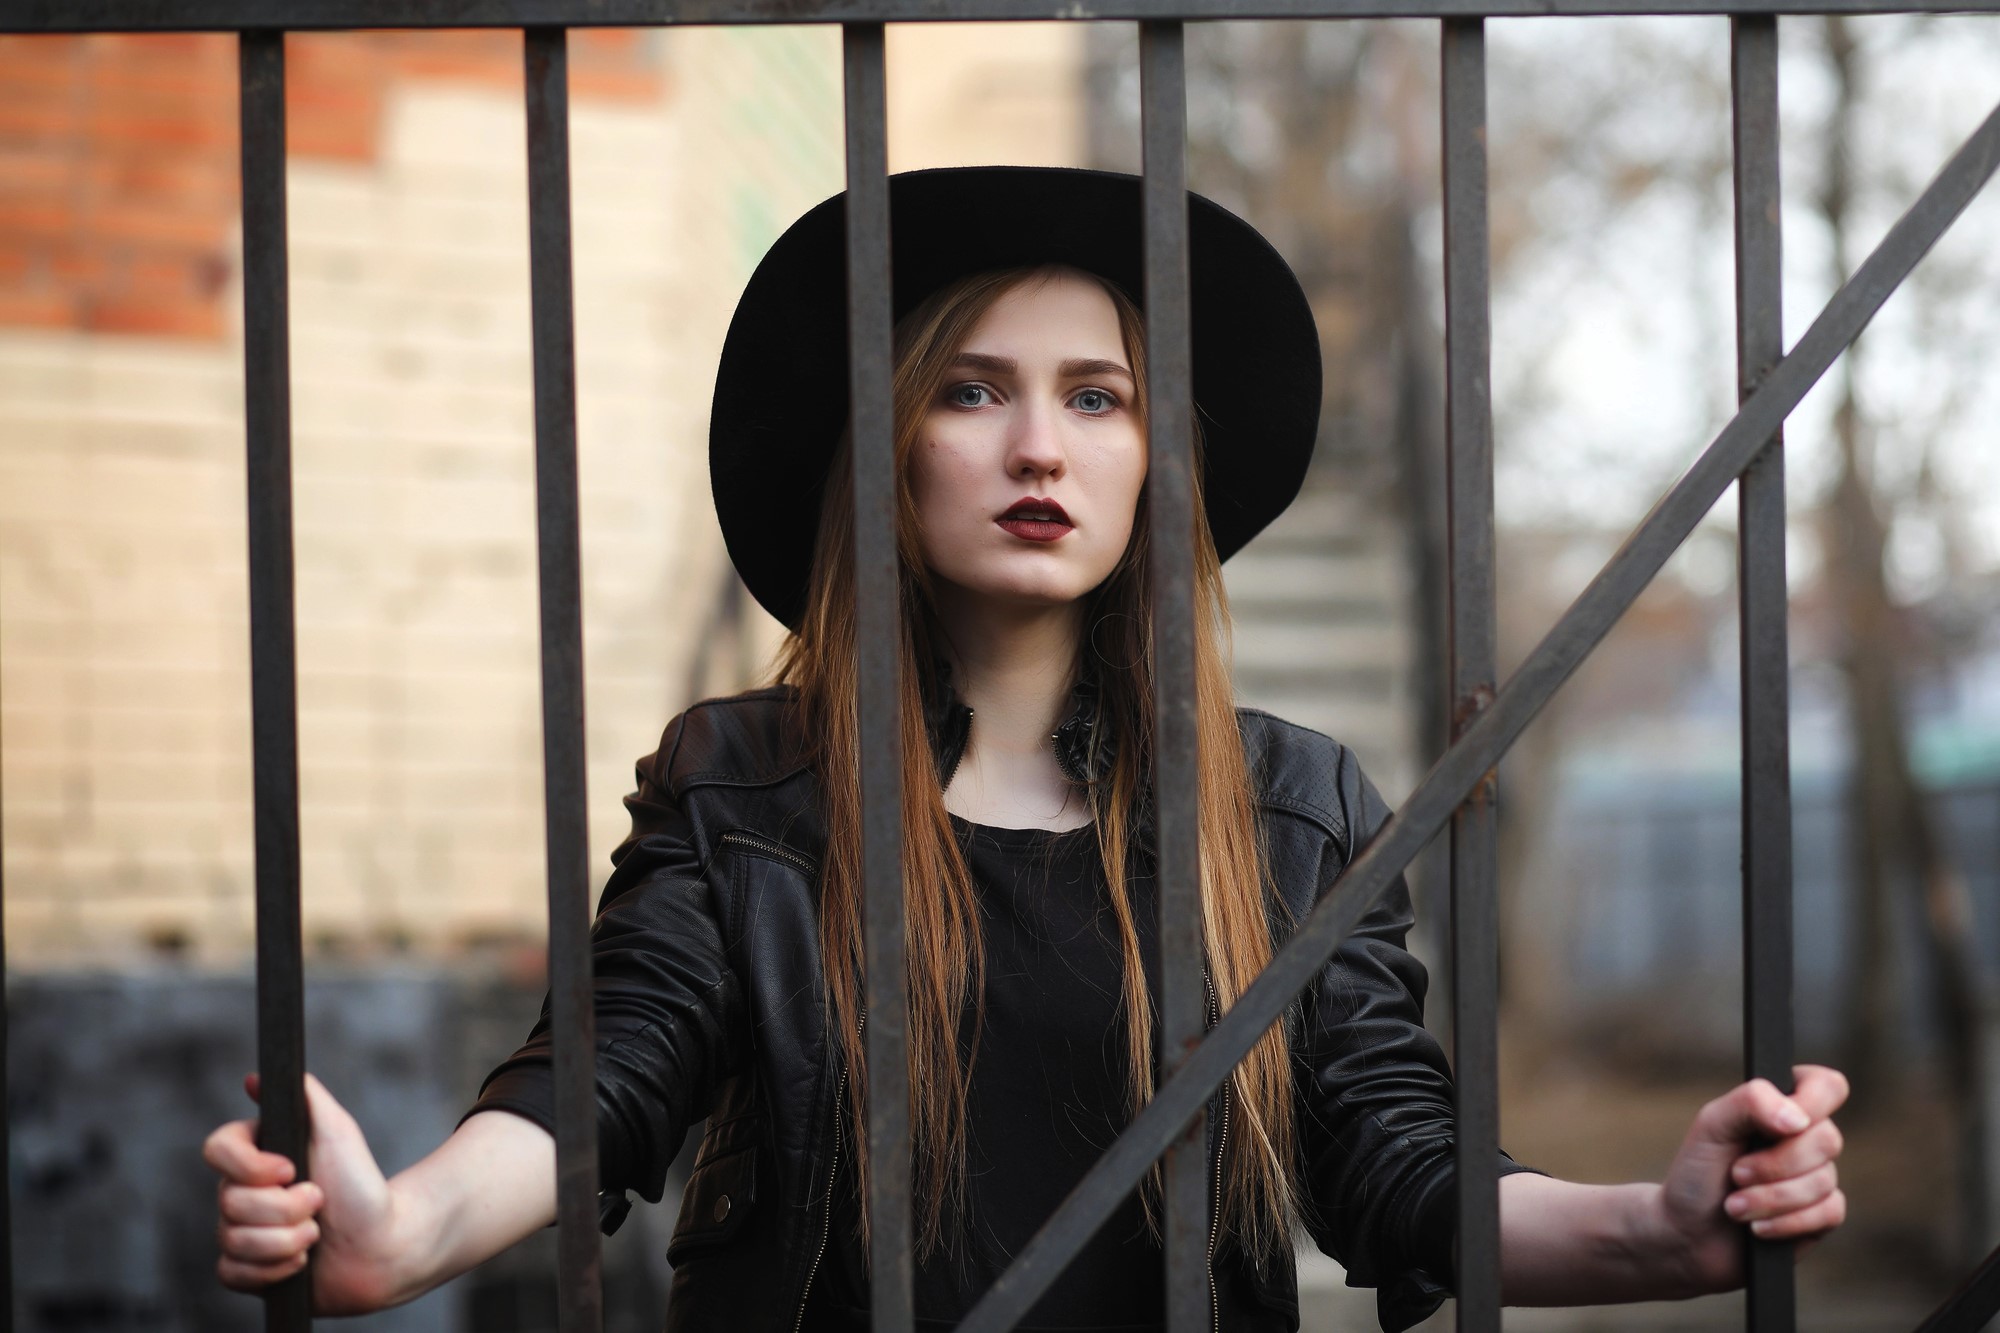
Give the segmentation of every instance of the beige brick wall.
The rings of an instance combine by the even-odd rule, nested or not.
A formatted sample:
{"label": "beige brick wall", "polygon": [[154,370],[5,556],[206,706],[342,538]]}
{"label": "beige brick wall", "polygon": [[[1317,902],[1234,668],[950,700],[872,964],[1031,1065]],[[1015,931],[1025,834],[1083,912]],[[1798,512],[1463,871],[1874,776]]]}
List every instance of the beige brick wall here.
{"label": "beige brick wall", "polygon": [[[304,914],[310,950],[365,949],[539,934],[544,906],[523,122],[515,88],[407,74],[383,92],[372,154],[293,156],[289,176]],[[0,793],[4,793],[5,921],[11,967],[117,958],[165,941],[218,960],[247,948],[253,921],[239,289],[229,288],[220,340],[0,326]],[[666,719],[687,702],[706,618],[727,573],[705,480],[705,426],[715,353],[747,270],[786,221],[841,186],[838,30],[765,28],[650,34],[661,94],[575,102],[572,127],[592,879],[627,825],[619,800]],[[960,161],[1077,161],[1081,151],[1080,55],[1072,33],[1039,24],[998,43],[982,29],[898,29],[891,34],[891,151],[896,168]],[[749,652],[702,675],[709,689],[734,688],[777,640],[776,626],[757,615]]]}
{"label": "beige brick wall", "polygon": [[[347,163],[294,156],[290,181],[301,789],[306,931],[320,944],[538,931],[543,897],[523,124],[518,95],[461,81],[404,79],[386,96],[375,158]],[[16,965],[130,951],[149,936],[183,936],[204,955],[238,952],[249,940],[251,872],[240,355],[232,290],[230,335],[219,343],[20,329],[0,333],[0,655],[9,954]],[[622,833],[630,767],[682,699],[695,634],[724,572],[705,484],[704,426],[713,355],[747,265],[782,220],[839,186],[837,47],[825,31],[696,32],[657,37],[668,93],[650,101],[576,101],[573,128],[582,503],[593,864]]]}

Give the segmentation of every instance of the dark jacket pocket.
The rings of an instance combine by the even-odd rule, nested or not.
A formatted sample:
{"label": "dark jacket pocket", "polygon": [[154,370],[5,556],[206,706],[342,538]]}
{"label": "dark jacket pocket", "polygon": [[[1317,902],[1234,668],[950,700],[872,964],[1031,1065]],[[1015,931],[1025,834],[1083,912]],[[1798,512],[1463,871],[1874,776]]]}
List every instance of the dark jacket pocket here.
{"label": "dark jacket pocket", "polygon": [[680,1215],[665,1256],[670,1264],[676,1264],[710,1246],[720,1244],[734,1237],[747,1223],[755,1209],[757,1182],[757,1149],[753,1146],[713,1157],[693,1170],[684,1193]]}

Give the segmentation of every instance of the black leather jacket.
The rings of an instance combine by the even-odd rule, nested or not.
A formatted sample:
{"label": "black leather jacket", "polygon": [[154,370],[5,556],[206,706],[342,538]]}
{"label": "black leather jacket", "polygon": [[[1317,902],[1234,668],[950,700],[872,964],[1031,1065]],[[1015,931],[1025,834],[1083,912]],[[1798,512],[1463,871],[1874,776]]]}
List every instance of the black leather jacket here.
{"label": "black leather jacket", "polygon": [[[631,1190],[656,1203],[689,1125],[708,1120],[669,1249],[674,1270],[667,1329],[793,1331],[827,1245],[828,1188],[835,1163],[840,1054],[828,1037],[817,941],[817,865],[825,844],[812,772],[784,742],[791,692],[782,686],[696,704],[669,723],[658,752],[638,762],[630,836],[617,848],[592,935],[603,1229],[616,1229]],[[1412,905],[1399,878],[1290,1012],[1303,1179],[1313,1240],[1347,1268],[1351,1285],[1377,1287],[1380,1322],[1392,1333],[1424,1318],[1447,1294],[1453,1173],[1452,1097],[1446,1058],[1420,1020],[1427,973],[1403,947]],[[1345,746],[1256,709],[1238,709],[1239,726],[1261,801],[1273,888],[1294,919],[1302,918],[1389,813]],[[1218,1330],[1291,1330],[1299,1325],[1295,1273],[1289,1253],[1262,1273],[1225,1243],[1211,1261]],[[508,1109],[552,1129],[548,1007],[525,1045],[490,1075],[473,1110]],[[1082,777],[1106,761],[1093,742],[1093,692],[1079,685],[1055,743],[1065,770]],[[968,734],[971,712],[945,687],[928,713],[940,774],[954,770]],[[1209,1107],[1211,1171],[1219,1168],[1216,1128],[1228,1113],[1226,1083]]]}

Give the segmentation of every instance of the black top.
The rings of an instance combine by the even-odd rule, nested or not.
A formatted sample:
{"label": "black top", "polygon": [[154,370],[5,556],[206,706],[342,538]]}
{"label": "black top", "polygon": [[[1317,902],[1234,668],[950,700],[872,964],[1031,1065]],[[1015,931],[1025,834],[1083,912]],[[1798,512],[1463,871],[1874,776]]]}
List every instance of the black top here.
{"label": "black top", "polygon": [[[914,1298],[918,1329],[949,1329],[969,1310],[1129,1122],[1128,1061],[1121,986],[1122,954],[1092,825],[1060,832],[978,825],[953,816],[980,908],[986,959],[985,1020],[971,1068],[968,1110],[968,1203],[964,1242],[916,1264]],[[1156,1330],[1163,1325],[1164,1260],[1161,1245],[1149,1235],[1136,1193],[1124,1202],[1017,1327],[1026,1330]],[[858,1207],[849,1127],[838,1172],[829,1247],[813,1280],[805,1328],[813,1333],[866,1328],[867,1276],[858,1244]],[[1129,883],[1135,927],[1151,990],[1158,984],[1156,895],[1151,875],[1135,875]],[[976,1019],[968,1009],[960,1046],[970,1052]]]}

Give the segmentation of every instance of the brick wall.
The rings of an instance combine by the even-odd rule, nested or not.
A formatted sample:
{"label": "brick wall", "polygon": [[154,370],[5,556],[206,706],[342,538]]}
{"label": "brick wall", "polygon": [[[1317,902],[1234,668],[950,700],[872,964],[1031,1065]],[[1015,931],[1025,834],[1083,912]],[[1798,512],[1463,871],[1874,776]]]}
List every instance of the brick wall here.
{"label": "brick wall", "polygon": [[[205,36],[0,39],[0,759],[10,964],[20,968],[158,947],[225,959],[246,949],[252,924],[234,39]],[[296,35],[288,41],[294,442],[305,910],[309,950],[345,954],[539,934],[544,907],[523,127],[518,33]],[[728,573],[705,482],[706,412],[716,349],[747,270],[786,222],[841,186],[838,31],[766,28],[574,34],[572,128],[592,873],[627,826],[619,800],[666,719],[695,694],[738,688],[776,641],[761,615],[721,652],[709,622]],[[1059,94],[1076,84],[1070,35],[1044,26],[998,44],[978,29],[891,34],[891,151],[897,168],[960,160],[1074,161],[1077,98],[1022,99],[1021,82]]]}
{"label": "brick wall", "polygon": [[[20,40],[5,44],[6,298],[0,305],[0,602],[8,934],[16,966],[161,943],[226,956],[249,939],[251,864],[233,43],[227,38]],[[291,39],[290,187],[301,742],[306,930],[320,951],[537,931],[543,904],[524,170],[518,34],[332,35]],[[703,432],[714,350],[748,264],[784,219],[838,187],[837,50],[824,32],[577,34],[573,138],[592,837],[597,857],[621,834],[631,766],[682,699],[692,647],[725,571],[705,488]]]}

